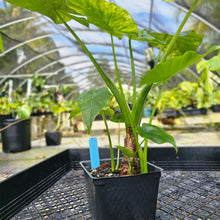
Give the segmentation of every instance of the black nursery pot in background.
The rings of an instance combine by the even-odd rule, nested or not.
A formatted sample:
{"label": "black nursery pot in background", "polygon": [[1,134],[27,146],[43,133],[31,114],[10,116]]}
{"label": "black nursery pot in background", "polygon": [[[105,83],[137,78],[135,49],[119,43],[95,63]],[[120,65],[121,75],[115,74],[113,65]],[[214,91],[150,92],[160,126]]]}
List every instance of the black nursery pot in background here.
{"label": "black nursery pot in background", "polygon": [[160,178],[162,169],[152,164],[148,163],[149,173],[130,176],[118,177],[98,178],[92,177],[88,170],[90,169],[90,161],[81,161],[80,164],[84,170],[87,189],[89,204],[90,211],[92,215],[92,219],[101,220],[147,220],[155,219],[157,198]]}
{"label": "black nursery pot in background", "polygon": [[[1,132],[2,140],[3,151],[7,153],[12,152],[18,152],[28,150],[31,148],[31,121],[30,119],[26,119],[28,120],[21,121],[15,124]],[[12,123],[19,120],[20,119],[3,119],[1,122],[1,128],[3,128]]]}
{"label": "black nursery pot in background", "polygon": [[53,131],[55,132],[46,132],[45,135],[46,142],[47,146],[49,146],[60,145],[61,143],[62,133],[58,131]]}
{"label": "black nursery pot in background", "polygon": [[220,105],[213,105],[213,107],[212,105],[210,109],[214,112],[220,112]]}
{"label": "black nursery pot in background", "polygon": [[13,119],[13,118],[12,114],[8,114],[10,115],[0,115],[0,126],[2,122],[3,121],[6,119]]}

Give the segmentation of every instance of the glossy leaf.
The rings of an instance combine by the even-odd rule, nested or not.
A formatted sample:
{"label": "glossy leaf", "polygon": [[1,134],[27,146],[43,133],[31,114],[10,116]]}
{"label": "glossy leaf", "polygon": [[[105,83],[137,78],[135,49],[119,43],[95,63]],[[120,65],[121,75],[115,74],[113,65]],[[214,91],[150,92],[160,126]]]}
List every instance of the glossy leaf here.
{"label": "glossy leaf", "polygon": [[208,54],[216,50],[220,50],[220,46],[213,46],[209,51],[204,54],[200,55],[193,51],[189,51],[187,52],[183,55],[178,57],[172,58],[162,63],[157,65],[144,76],[141,81],[141,85],[162,82],[167,81],[168,79],[172,77],[179,72],[183,70],[187,67],[198,61],[202,58],[206,56]]}
{"label": "glossy leaf", "polygon": [[[201,44],[203,37],[201,34],[198,34],[194,31],[184,31],[186,32],[181,32],[177,38],[175,44],[174,44],[170,54],[171,55],[175,56],[184,54],[187,51],[196,51],[199,45]],[[173,36],[166,33],[161,33],[151,32],[145,29],[141,30],[139,30],[139,34],[137,38],[137,40],[144,41],[148,41],[152,46],[165,49],[166,47],[170,42]]]}
{"label": "glossy leaf", "polygon": [[117,145],[116,147],[123,153],[128,157],[134,157],[135,156],[133,152],[129,149],[126,148],[122,146]]}
{"label": "glossy leaf", "polygon": [[21,118],[26,118],[30,116],[32,111],[30,106],[25,104],[26,105],[19,106],[17,110],[18,117]]}
{"label": "glossy leaf", "polygon": [[73,19],[86,26],[88,26],[88,24],[87,20],[83,17],[79,17],[80,13],[76,10],[70,6],[71,1],[61,0],[34,0],[36,1],[30,0],[7,0],[7,2],[11,3],[18,6],[40,13],[47,16],[52,19],[55,23],[62,23],[62,21],[58,15],[57,12],[61,15],[64,21],[68,21],[72,19]]}
{"label": "glossy leaf", "polygon": [[34,0],[36,1],[28,0],[6,0],[9,2],[18,6],[34,11],[38,12],[49,17],[56,23],[63,23],[57,13],[58,12],[65,22],[73,19],[84,25],[88,26],[90,22],[95,25],[101,29],[121,39],[124,33],[130,37],[137,37],[138,31],[136,25],[133,19],[130,15],[125,9],[121,8],[115,4],[104,0],[83,0],[79,1],[71,0]]}
{"label": "glossy leaf", "polygon": [[169,143],[173,145],[177,153],[178,151],[174,138],[170,135],[164,130],[154,125],[148,124],[147,123],[143,123],[141,127],[140,126],[136,128],[136,130],[141,137],[149,139],[158,144]]}
{"label": "glossy leaf", "polygon": [[99,113],[105,106],[108,102],[112,95],[107,88],[101,88],[99,89],[94,89],[87,91],[83,93],[78,97],[77,102],[80,108],[82,115],[82,119],[86,125],[88,130],[88,133],[90,133],[91,127],[93,122],[95,118]]}
{"label": "glossy leaf", "polygon": [[79,13],[87,17],[89,23],[91,23],[103,30],[121,39],[123,34],[127,35],[130,37],[137,37],[138,32],[137,27],[133,19],[130,15],[125,9],[121,8],[115,4],[104,0],[83,0],[79,1],[72,0],[68,1],[68,6],[73,9],[77,11]]}

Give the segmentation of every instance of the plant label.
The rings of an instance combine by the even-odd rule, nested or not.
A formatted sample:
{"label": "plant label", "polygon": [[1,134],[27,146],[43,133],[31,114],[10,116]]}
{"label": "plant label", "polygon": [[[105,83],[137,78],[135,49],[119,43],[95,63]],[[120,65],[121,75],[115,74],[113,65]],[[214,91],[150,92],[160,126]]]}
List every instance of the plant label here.
{"label": "plant label", "polygon": [[89,140],[90,159],[91,161],[91,169],[94,169],[100,166],[99,151],[98,149],[97,138],[95,137],[91,138]]}

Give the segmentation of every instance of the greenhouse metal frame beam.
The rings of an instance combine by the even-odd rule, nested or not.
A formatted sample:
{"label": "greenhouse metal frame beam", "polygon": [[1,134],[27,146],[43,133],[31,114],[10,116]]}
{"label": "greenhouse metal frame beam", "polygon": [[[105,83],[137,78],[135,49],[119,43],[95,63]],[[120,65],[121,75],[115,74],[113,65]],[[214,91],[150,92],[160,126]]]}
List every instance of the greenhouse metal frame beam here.
{"label": "greenhouse metal frame beam", "polygon": [[0,26],[0,29],[2,29],[9,26],[19,23],[25,21],[35,19],[39,17],[40,16],[31,16],[29,17],[23,18],[8,22],[9,23],[5,23],[5,24]]}
{"label": "greenhouse metal frame beam", "polygon": [[6,78],[4,79],[10,78],[12,77],[12,73],[13,74],[21,68],[26,65],[44,56],[58,51],[62,49],[67,48],[66,46],[62,47],[59,47],[45,52],[35,56],[19,65],[14,69],[7,75],[3,75],[6,77],[2,77],[2,74],[0,78]]}
{"label": "greenhouse metal frame beam", "polygon": [[[194,12],[193,11],[191,15],[197,19],[202,22],[215,31],[220,34],[220,29],[219,29],[214,25],[205,19],[200,16]],[[181,5],[175,2],[169,2],[170,4],[179,9],[187,13],[189,9],[184,7],[184,6]]]}
{"label": "greenhouse metal frame beam", "polygon": [[[0,75],[0,78],[6,78],[4,77],[11,78],[23,78],[32,77],[35,75],[33,74],[20,74],[16,75],[12,75],[8,77],[6,76],[8,75]],[[39,73],[38,76],[43,76],[54,75],[55,73],[50,72],[46,72],[44,73]]]}
{"label": "greenhouse metal frame beam", "polygon": [[16,49],[24,45],[37,40],[50,37],[51,36],[56,35],[58,34],[51,33],[49,34],[41,35],[37,37],[33,38],[30,39],[16,45],[12,47],[0,54],[0,58],[1,57],[15,49]]}

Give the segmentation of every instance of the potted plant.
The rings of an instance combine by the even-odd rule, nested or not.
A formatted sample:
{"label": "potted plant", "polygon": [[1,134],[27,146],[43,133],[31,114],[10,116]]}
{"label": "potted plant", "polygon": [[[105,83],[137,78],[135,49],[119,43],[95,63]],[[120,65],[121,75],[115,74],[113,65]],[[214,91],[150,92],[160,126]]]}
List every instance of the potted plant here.
{"label": "potted plant", "polygon": [[[20,104],[16,109],[17,117],[15,118],[7,118],[2,120],[1,123],[1,130],[0,128],[1,133],[2,147],[3,151],[7,153],[12,152],[18,152],[28,150],[31,148],[31,119],[30,117],[31,113],[31,109],[29,105],[25,104]],[[13,104],[17,106],[17,102]]]}
{"label": "potted plant", "polygon": [[213,91],[211,98],[211,107],[210,107],[213,112],[220,112],[220,90],[218,87],[217,89]]}
{"label": "potted plant", "polygon": [[0,113],[3,117],[0,117],[0,126],[2,146],[3,151],[8,153],[11,152],[18,152],[27,150],[31,148],[31,120],[30,116],[31,112],[31,108],[28,103],[28,99],[24,98],[19,87],[14,91],[10,91],[10,95],[5,92],[8,96],[0,97]]}
{"label": "potted plant", "polygon": [[[202,35],[197,34],[193,31],[181,32],[183,27],[196,5],[198,0],[194,2],[177,31],[173,36],[167,34],[154,33],[147,30],[142,30],[138,31],[136,24],[128,12],[115,4],[104,0],[84,0],[79,2],[71,0],[67,1],[50,1],[36,0],[34,3],[30,0],[26,1],[20,0],[7,0],[9,2],[43,14],[49,17],[56,23],[63,23],[91,60],[109,89],[103,88],[86,92],[82,94],[78,99],[78,103],[82,113],[82,118],[86,124],[89,132],[95,116],[101,112],[105,121],[105,106],[111,96],[114,96],[121,110],[121,114],[117,117],[118,121],[124,122],[126,128],[125,147],[117,146],[124,154],[121,161],[120,170],[121,175],[127,175],[121,177],[105,178],[101,179],[96,177],[91,178],[91,173],[85,178],[89,179],[88,188],[92,190],[89,198],[99,206],[94,209],[94,218],[99,219],[154,219],[156,206],[156,196],[154,195],[154,201],[149,201],[150,195],[157,192],[159,183],[160,171],[157,167],[153,167],[147,163],[147,148],[149,139],[157,143],[171,143],[177,151],[177,147],[173,138],[159,127],[152,125],[152,120],[156,107],[158,101],[166,83],[171,77],[215,50],[220,49],[220,47],[214,47],[203,54],[198,54],[196,51],[202,40]],[[118,88],[104,72],[98,63],[83,42],[66,22],[72,19],[88,27],[91,24],[95,25],[110,34],[110,38],[112,45],[112,50],[115,63],[115,70],[118,82]],[[128,106],[122,86],[121,79],[118,68],[114,45],[114,36],[120,39],[127,34],[129,43],[131,59],[131,67],[133,78],[133,107],[131,111]],[[138,97],[136,94],[136,84],[135,69],[132,48],[132,40],[148,41],[154,47],[158,47],[160,51],[153,67],[141,80],[142,89]],[[158,96],[149,122],[141,125],[141,121],[144,105],[147,99],[147,96],[151,88],[163,84],[162,88]],[[114,173],[115,170],[115,164],[111,141],[110,140],[111,162],[111,168]],[[150,176],[157,181],[148,183]],[[139,144],[138,135],[144,139]],[[112,201],[113,208],[108,201]],[[118,192],[127,192],[122,195]],[[107,198],[102,199],[105,193]],[[109,209],[100,209],[104,206]],[[147,187],[149,191],[143,192]],[[156,190],[153,190],[153,186],[156,186]],[[110,188],[114,185],[117,188]],[[150,205],[143,205],[150,202]],[[142,143],[144,146],[142,150]]]}
{"label": "potted plant", "polygon": [[62,136],[62,132],[59,130],[61,125],[62,113],[65,112],[69,112],[71,108],[69,102],[65,100],[61,101],[63,102],[55,103],[54,102],[51,106],[51,111],[54,115],[55,117],[56,124],[55,128],[51,131],[46,131],[45,133],[45,137],[47,146],[60,145]]}
{"label": "potted plant", "polygon": [[12,111],[13,113],[12,105],[9,103],[8,98],[9,97],[2,96],[4,97],[0,97],[0,123],[1,125],[1,121],[4,119],[13,118]]}
{"label": "potted plant", "polygon": [[198,83],[194,82],[194,83],[187,81],[183,81],[175,88],[167,90],[163,92],[160,99],[158,103],[158,108],[160,112],[165,113],[166,117],[164,120],[167,118],[174,118],[179,116],[194,115],[204,114],[207,113],[207,107],[209,107],[210,103],[210,98],[209,98],[211,94],[207,91]]}

